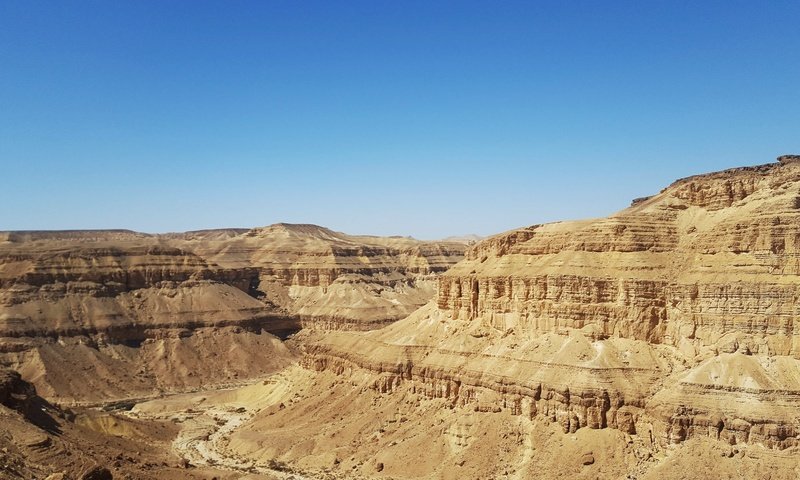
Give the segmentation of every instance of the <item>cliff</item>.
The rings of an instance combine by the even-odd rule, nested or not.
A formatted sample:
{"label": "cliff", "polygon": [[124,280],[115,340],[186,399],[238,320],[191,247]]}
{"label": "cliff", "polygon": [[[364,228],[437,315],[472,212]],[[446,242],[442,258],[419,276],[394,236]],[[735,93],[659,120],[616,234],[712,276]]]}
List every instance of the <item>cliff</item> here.
{"label": "cliff", "polygon": [[491,237],[469,248],[464,260],[440,276],[437,300],[407,318],[381,330],[359,334],[351,332],[309,333],[303,336],[305,366],[350,375],[369,371],[375,378],[372,388],[387,395],[398,389],[448,401],[454,407],[486,412],[500,411],[558,423],[565,432],[611,428],[640,439],[652,453],[691,439],[706,438],[731,444],[759,444],[778,451],[800,445],[800,424],[795,413],[800,405],[800,345],[794,324],[799,297],[800,164],[783,158],[778,163],[728,170],[679,180],[656,195],[635,201],[632,206],[607,218],[531,226]]}
{"label": "cliff", "polygon": [[478,321],[488,327],[543,332],[591,326],[603,337],[617,336],[696,350],[728,348],[730,334],[749,352],[797,356],[798,351],[792,318],[797,314],[798,274],[798,228],[800,224],[800,167],[795,163],[779,163],[690,177],[676,182],[661,193],[605,219],[534,226],[493,237],[468,250],[467,259],[442,277],[437,305],[454,317]]}
{"label": "cliff", "polygon": [[383,237],[347,235],[314,225],[294,224],[278,224],[256,229],[224,242],[189,243],[188,248],[209,261],[229,269],[252,268],[258,272],[257,291],[259,297],[267,299],[301,320],[303,325],[320,328],[370,329],[380,327],[406,316],[430,300],[436,292],[436,276],[462,259],[466,244],[458,242],[424,242],[404,237]]}
{"label": "cliff", "polygon": [[[143,397],[216,384],[229,384],[265,375],[292,362],[292,355],[274,335],[285,336],[303,327],[369,329],[398,320],[431,299],[436,289],[435,276],[462,257],[465,246],[455,243],[432,243],[403,238],[352,237],[315,226],[282,224],[252,230],[228,229],[152,235],[123,230],[5,232],[0,243],[0,364],[19,370],[44,396],[66,402]],[[86,371],[98,374],[84,381]]]}

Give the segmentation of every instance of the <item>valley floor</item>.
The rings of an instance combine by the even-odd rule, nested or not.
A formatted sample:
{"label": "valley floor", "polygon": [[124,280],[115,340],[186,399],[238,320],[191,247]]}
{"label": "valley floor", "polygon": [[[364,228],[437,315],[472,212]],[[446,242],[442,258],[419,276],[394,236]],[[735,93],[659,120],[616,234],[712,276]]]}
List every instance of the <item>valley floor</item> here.
{"label": "valley floor", "polygon": [[[676,478],[753,478],[792,479],[800,477],[800,466],[795,449],[776,451],[756,445],[727,445],[711,439],[692,439],[679,445],[659,448],[637,435],[629,435],[615,429],[583,429],[565,434],[557,424],[504,411],[496,412],[459,407],[442,398],[429,398],[401,386],[386,394],[375,388],[375,376],[361,371],[338,374],[312,371],[295,364],[265,379],[237,388],[173,395],[144,402],[125,413],[106,413],[118,423],[169,423],[178,428],[168,445],[190,478],[206,478],[203,473],[214,472],[217,478],[272,479],[302,479],[429,478],[445,479],[602,478],[649,479]],[[133,435],[132,431],[105,431],[120,436]]]}

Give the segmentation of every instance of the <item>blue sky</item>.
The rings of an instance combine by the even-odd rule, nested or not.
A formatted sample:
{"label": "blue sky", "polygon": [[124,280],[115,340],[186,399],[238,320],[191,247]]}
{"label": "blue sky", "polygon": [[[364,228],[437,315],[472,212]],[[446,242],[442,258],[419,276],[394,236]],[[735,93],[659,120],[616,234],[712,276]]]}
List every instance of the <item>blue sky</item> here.
{"label": "blue sky", "polygon": [[779,154],[800,152],[800,2],[557,1],[499,2],[112,1],[50,2],[4,0],[0,4],[0,229],[126,228],[154,232],[233,226],[259,226],[277,222],[316,223],[346,232],[433,238],[470,233],[485,235],[539,222],[607,215],[628,205],[632,198],[652,194],[679,177],[737,166],[771,162]]}

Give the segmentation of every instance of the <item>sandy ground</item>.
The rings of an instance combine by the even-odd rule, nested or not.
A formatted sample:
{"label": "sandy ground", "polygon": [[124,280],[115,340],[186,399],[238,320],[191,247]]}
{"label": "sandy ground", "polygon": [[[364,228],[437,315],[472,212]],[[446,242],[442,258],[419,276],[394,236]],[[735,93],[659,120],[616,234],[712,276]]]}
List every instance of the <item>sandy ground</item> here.
{"label": "sandy ground", "polygon": [[655,447],[642,438],[612,429],[584,429],[565,434],[556,423],[503,412],[480,412],[452,406],[443,399],[429,399],[401,388],[384,395],[368,387],[373,377],[356,373],[338,376],[328,372],[314,372],[295,365],[256,383],[236,388],[170,396],[138,404],[126,415],[138,421],[172,422],[179,430],[171,444],[174,454],[190,463],[191,470],[214,469],[229,472],[224,478],[269,479],[359,479],[372,478],[415,479],[446,479],[609,478],[642,479],[671,478],[751,478],[794,479],[800,475],[796,451],[774,451],[755,445],[732,446],[702,438],[666,448]]}
{"label": "sandy ground", "polygon": [[308,376],[309,372],[297,367],[291,367],[255,384],[242,387],[197,393],[174,395],[137,404],[126,416],[140,420],[170,421],[181,427],[172,445],[175,454],[186,461],[189,466],[200,467],[211,467],[244,474],[244,478],[303,480],[310,478],[294,471],[283,462],[269,462],[261,464],[231,453],[226,449],[231,433],[253,417],[258,411],[280,402],[289,392],[297,380]]}

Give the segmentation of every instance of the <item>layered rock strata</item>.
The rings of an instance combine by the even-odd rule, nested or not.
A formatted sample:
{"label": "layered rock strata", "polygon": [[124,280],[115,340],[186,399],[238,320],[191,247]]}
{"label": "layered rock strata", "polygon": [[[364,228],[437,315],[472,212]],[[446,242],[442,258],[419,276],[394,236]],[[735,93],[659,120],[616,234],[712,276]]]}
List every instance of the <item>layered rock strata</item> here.
{"label": "layered rock strata", "polygon": [[255,229],[227,241],[189,244],[194,252],[222,267],[231,269],[252,268],[258,272],[257,289],[261,297],[274,303],[302,321],[302,325],[321,328],[366,330],[383,326],[406,316],[429,301],[436,292],[438,275],[463,258],[466,244],[458,242],[421,242],[407,237],[380,237],[347,235],[314,225],[276,224],[265,228]]}
{"label": "layered rock strata", "polygon": [[778,163],[688,177],[608,218],[532,226],[492,237],[469,248],[464,260],[440,276],[436,302],[386,329],[361,335],[347,332],[307,336],[305,365],[340,372],[369,371],[376,375],[374,388],[388,392],[402,383],[429,396],[450,398],[453,404],[485,411],[510,409],[512,413],[552,419],[569,432],[582,428],[615,428],[662,446],[701,436],[733,444],[752,443],[780,450],[800,444],[800,423],[796,414],[800,405],[800,339],[794,325],[800,293],[800,163],[783,156]]}
{"label": "layered rock strata", "polygon": [[152,235],[123,231],[5,232],[0,243],[0,363],[18,370],[46,396],[63,401],[97,401],[119,397],[147,397],[161,392],[232,383],[268,374],[292,361],[292,356],[274,335],[284,336],[304,327],[369,329],[395,321],[429,300],[435,294],[435,276],[462,257],[465,246],[454,243],[427,243],[405,238],[352,237],[312,225],[281,225],[245,231],[235,229]]}

